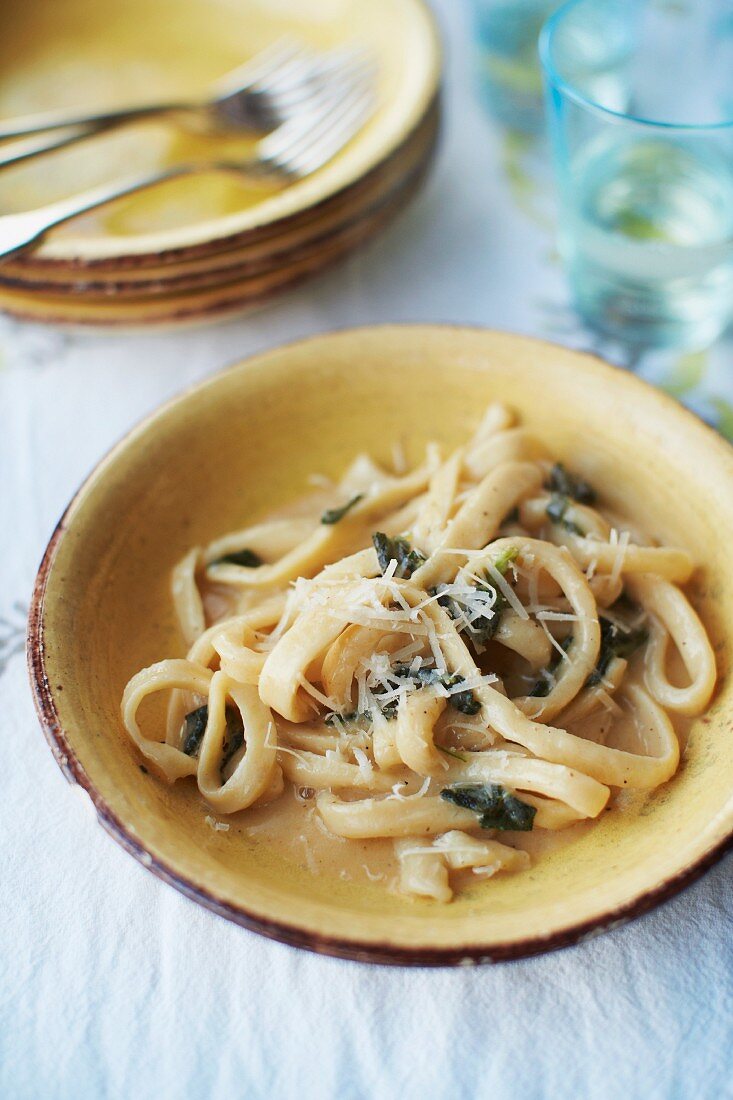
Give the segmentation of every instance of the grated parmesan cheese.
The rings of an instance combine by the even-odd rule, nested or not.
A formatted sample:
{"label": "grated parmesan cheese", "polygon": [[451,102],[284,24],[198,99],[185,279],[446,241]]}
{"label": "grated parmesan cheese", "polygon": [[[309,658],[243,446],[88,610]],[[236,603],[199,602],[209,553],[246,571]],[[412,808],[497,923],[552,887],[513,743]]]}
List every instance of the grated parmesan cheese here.
{"label": "grated parmesan cheese", "polygon": [[372,777],[374,770],[373,764],[364,751],[364,750],[357,747],[352,747],[352,754],[359,767],[360,771],[367,780]]}
{"label": "grated parmesan cheese", "polygon": [[623,710],[607,691],[599,687],[596,691],[596,697],[598,700],[608,711],[616,716],[623,715]]}
{"label": "grated parmesan cheese", "polygon": [[527,611],[504,576],[495,567],[492,563],[487,563],[486,567],[490,575],[492,580],[501,591],[512,608],[518,615],[521,619],[528,619],[529,615]]}
{"label": "grated parmesan cheese", "polygon": [[415,654],[419,654],[423,648],[423,643],[417,640],[410,643],[401,649],[393,653],[393,660],[402,663],[407,663]]}
{"label": "grated parmesan cheese", "polygon": [[616,584],[620,576],[624,562],[626,549],[630,540],[630,536],[627,530],[623,531],[620,536],[616,528],[612,528],[609,541],[612,545],[616,544],[617,546],[613,567],[609,576],[609,582],[612,586]]}
{"label": "grated parmesan cheese", "polygon": [[558,653],[563,661],[569,661],[569,656],[562,646],[554,637],[550,631],[544,618],[538,616],[537,619],[551,644]]}
{"label": "grated parmesan cheese", "polygon": [[311,683],[307,679],[301,672],[296,677],[298,683],[312,698],[331,711],[337,710],[337,703],[318,689]]}
{"label": "grated parmesan cheese", "polygon": [[303,751],[294,750],[270,739],[273,731],[273,723],[269,722],[267,732],[264,741],[265,747],[274,748],[278,753],[283,752],[291,755],[297,759],[302,761],[304,757]]}
{"label": "grated parmesan cheese", "polygon": [[500,870],[502,865],[500,861],[491,864],[475,866],[472,869],[472,873],[479,876],[491,877]]}
{"label": "grated parmesan cheese", "polygon": [[431,619],[423,614],[423,618],[427,631],[428,642],[432,651],[436,669],[442,673],[447,670],[446,662],[440,646],[438,634],[434,624]]}
{"label": "grated parmesan cheese", "polygon": [[386,796],[387,800],[391,800],[395,799],[401,801],[405,801],[424,797],[429,788],[431,780],[430,777],[426,777],[421,786],[417,791],[411,794],[404,795],[399,792],[400,783],[396,784],[391,789],[392,793]]}

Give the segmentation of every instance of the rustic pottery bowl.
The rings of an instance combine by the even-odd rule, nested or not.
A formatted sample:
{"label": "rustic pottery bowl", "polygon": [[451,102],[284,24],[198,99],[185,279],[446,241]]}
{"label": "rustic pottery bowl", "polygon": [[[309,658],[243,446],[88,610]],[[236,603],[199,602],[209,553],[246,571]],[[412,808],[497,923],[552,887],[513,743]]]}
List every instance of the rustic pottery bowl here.
{"label": "rustic pottery bowl", "polygon": [[[16,278],[42,279],[44,272],[140,270],[202,258],[304,225],[380,170],[418,128],[436,97],[442,64],[437,33],[425,0],[289,0],[275,4],[244,0],[213,4],[210,0],[48,0],[27,0],[7,8],[0,45],[0,119],[56,108],[95,105],[100,109],[153,99],[188,99],[209,90],[212,82],[276,40],[287,36],[318,50],[356,42],[370,49],[378,67],[376,112],[357,137],[320,171],[287,187],[275,187],[268,193],[229,174],[199,175],[154,188],[59,228],[35,251],[15,259],[10,269]],[[0,181],[0,210],[11,211],[40,205],[135,170],[143,171],[190,159],[248,156],[252,138],[200,135],[158,120],[128,126],[5,172]]]}
{"label": "rustic pottery bowl", "polygon": [[[88,792],[104,827],[138,860],[183,893],[229,919],[287,943],[350,958],[391,963],[450,964],[517,958],[569,944],[644,912],[697,877],[727,849],[733,832],[733,696],[728,675],[733,628],[733,584],[728,555],[733,539],[733,450],[686,410],[639,380],[587,356],[517,336],[450,327],[404,326],[344,331],[276,349],[225,371],[165,406],[126,437],[93,472],[58,524],[39,571],[30,617],[29,658],[37,708],[47,739],[66,776]],[[312,470],[337,474],[362,447],[386,458],[394,438],[406,438],[413,457],[429,437],[457,445],[470,431],[486,401],[507,401],[552,449],[593,481],[612,505],[620,506],[661,538],[689,548],[701,565],[690,592],[716,647],[721,679],[710,712],[693,723],[678,775],[660,790],[638,796],[623,812],[614,810],[564,848],[547,853],[524,873],[483,883],[445,907],[384,893],[380,884],[361,886],[331,876],[316,877],[234,826],[226,834],[210,830],[196,787],[183,781],[170,789],[145,772],[119,723],[119,701],[127,678],[142,665],[182,651],[168,595],[168,571],[189,546],[235,528],[303,491]]]}

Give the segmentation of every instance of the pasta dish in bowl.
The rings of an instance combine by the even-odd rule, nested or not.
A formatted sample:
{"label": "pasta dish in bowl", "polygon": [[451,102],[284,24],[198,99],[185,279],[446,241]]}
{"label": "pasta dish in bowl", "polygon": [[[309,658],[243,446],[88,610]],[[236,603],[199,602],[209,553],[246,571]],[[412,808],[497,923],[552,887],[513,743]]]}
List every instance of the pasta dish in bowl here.
{"label": "pasta dish in bowl", "polygon": [[[490,405],[474,437],[443,460],[435,443],[415,470],[388,472],[361,454],[333,490],[339,503],[289,518],[274,518],[190,551],[173,570],[172,587],[183,636],[192,644],[186,659],[167,659],[138,673],[124,690],[124,726],[150,765],[168,782],[192,775],[211,810],[226,814],[272,803],[274,828],[282,798],[296,797],[302,819],[287,826],[301,835],[317,828],[339,840],[392,840],[401,891],[447,901],[452,897],[453,870],[485,875],[527,867],[527,852],[497,839],[538,829],[555,830],[599,816],[615,790],[656,788],[675,774],[680,745],[669,715],[700,715],[708,704],[716,680],[715,657],[700,620],[680,589],[693,573],[694,561],[685,550],[650,544],[648,537],[603,508],[591,486],[552,460],[500,404]],[[145,737],[137,721],[137,709],[149,692],[172,691],[165,737]],[[671,647],[684,666],[686,686],[671,684],[666,671]]]}
{"label": "pasta dish in bowl", "polygon": [[[112,832],[134,821],[133,839],[161,875],[226,915],[283,939],[355,957],[428,962],[505,957],[560,944],[645,906],[691,865],[684,846],[705,847],[705,829],[727,843],[730,805],[717,755],[717,780],[703,779],[725,691],[720,619],[728,595],[706,542],[690,538],[691,521],[706,505],[680,478],[696,476],[678,452],[679,437],[733,479],[727,448],[688,414],[638,381],[573,352],[480,331],[404,327],[338,334],[280,350],[219,376],[140,427],[94,475],[72,520],[90,522],[98,508],[115,506],[124,532],[112,542],[96,530],[82,566],[95,576],[81,616],[108,604],[111,613],[93,631],[92,660],[105,674],[82,685],[59,673],[86,704],[101,695],[115,730],[87,752],[89,772],[104,772],[118,795]],[[392,371],[416,397],[410,426],[379,395]],[[614,399],[626,411],[627,441],[600,431]],[[638,433],[653,412],[670,431],[646,443]],[[546,389],[541,408],[530,396],[540,376]],[[430,399],[448,375],[450,396]],[[53,703],[66,706],[69,687]]]}

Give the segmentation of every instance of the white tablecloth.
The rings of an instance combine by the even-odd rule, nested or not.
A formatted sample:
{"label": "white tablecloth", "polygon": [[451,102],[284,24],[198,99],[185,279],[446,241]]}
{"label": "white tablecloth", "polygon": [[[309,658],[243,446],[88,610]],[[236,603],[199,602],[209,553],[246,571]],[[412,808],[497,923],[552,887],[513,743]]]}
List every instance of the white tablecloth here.
{"label": "white tablecloth", "polygon": [[[2,849],[0,920],[0,1096],[11,1100],[190,1098],[431,1098],[699,1098],[733,1096],[733,891],[729,858],[701,881],[651,915],[576,948],[533,960],[477,970],[435,971],[378,968],[315,957],[257,937],[202,910],[150,875],[106,836],[55,765],[34,717],[21,649],[27,600],[43,547],[64,504],[96,461],[122,433],[161,401],[229,362],[272,344],[322,330],[366,322],[416,320],[478,323],[548,336],[578,346],[599,346],[572,318],[547,226],[544,176],[521,141],[500,136],[476,103],[467,68],[468,31],[456,0],[437,5],[449,41],[446,133],[439,164],[421,198],[386,236],[334,272],[252,317],[186,332],[134,336],[73,333],[0,320],[0,723],[5,746],[0,806]],[[707,354],[647,361],[640,368],[731,432],[730,345]]]}

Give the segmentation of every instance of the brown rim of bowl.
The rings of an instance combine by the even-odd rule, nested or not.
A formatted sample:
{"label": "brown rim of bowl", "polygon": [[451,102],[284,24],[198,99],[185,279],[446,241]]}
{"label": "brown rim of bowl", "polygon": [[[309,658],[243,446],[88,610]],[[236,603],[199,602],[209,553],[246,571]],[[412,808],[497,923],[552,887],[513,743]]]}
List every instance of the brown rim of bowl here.
{"label": "brown rim of bowl", "polygon": [[85,304],[106,303],[113,297],[117,300],[168,298],[175,294],[208,289],[270,273],[311,254],[319,246],[325,247],[369,220],[378,220],[380,212],[400,206],[403,195],[414,190],[414,183],[432,162],[440,133],[440,117],[436,101],[417,143],[401,173],[384,188],[375,190],[366,203],[355,208],[347,207],[344,213],[339,213],[325,229],[319,229],[317,222],[313,233],[278,247],[280,236],[273,238],[273,248],[259,257],[248,259],[238,259],[194,273],[140,280],[129,278],[121,280],[85,279],[81,282],[65,281],[28,281],[4,275],[0,264],[0,295],[5,291],[67,299],[80,298]]}
{"label": "brown rim of bowl", "polygon": [[[14,262],[19,271],[26,266],[42,271],[46,267],[73,269],[138,268],[176,262],[185,259],[213,255],[238,245],[260,240],[284,229],[306,223],[333,203],[350,199],[389,167],[393,160],[414,137],[440,95],[443,75],[442,41],[436,17],[426,0],[417,0],[427,21],[434,48],[434,69],[427,94],[421,110],[406,132],[401,134],[362,175],[348,178],[334,189],[315,201],[290,213],[280,214],[261,224],[240,230],[220,233],[191,243],[158,248],[152,247],[133,252],[124,252],[125,237],[120,238],[120,251],[98,256],[47,256],[32,250],[25,256],[21,255]],[[220,219],[208,219],[213,223]]]}
{"label": "brown rim of bowl", "polygon": [[[246,279],[237,278],[189,293],[141,299],[123,299],[121,304],[128,309],[127,313],[115,316],[101,312],[108,303],[103,299],[91,302],[75,300],[71,295],[62,303],[68,313],[53,313],[54,306],[58,299],[47,299],[47,309],[42,313],[2,297],[4,288],[0,288],[0,312],[37,323],[101,330],[136,331],[159,327],[205,324],[256,309],[287,293],[310,280],[326,274],[338,264],[368,247],[402,213],[419,191],[429,170],[435,150],[434,146],[429,157],[404,181],[401,190],[383,210],[375,214],[367,221],[337,235],[337,246],[324,251],[312,251],[300,260],[298,270],[285,269],[277,279],[277,268],[265,274],[271,279],[263,288],[253,292]],[[73,315],[75,307],[99,309],[101,315]],[[157,307],[158,311],[135,317],[134,308],[136,300],[147,310]],[[200,297],[208,292],[217,296],[202,303]]]}
{"label": "brown rim of bowl", "polygon": [[[492,946],[476,944],[455,948],[412,948],[385,943],[374,943],[323,935],[260,916],[220,898],[181,875],[165,861],[156,858],[130,832],[91,783],[62,729],[45,666],[44,605],[46,588],[58,546],[65,533],[67,516],[99,468],[113,459],[133,435],[196,390],[215,381],[223,373],[238,369],[245,359],[219,371],[167,401],[132,427],[94,466],[62,514],[47,545],[34,584],[29,611],[26,654],[35,709],[46,740],[65,778],[88,793],[104,830],[147,869],[188,898],[228,920],[268,938],[319,954],[361,962],[428,967],[473,965],[517,960],[576,945],[637,918],[691,885],[733,848],[733,830],[700,858],[656,886],[607,913],[550,934]],[[654,390],[659,398],[706,430],[720,445],[726,445],[717,432],[663,391]],[[389,325],[364,326],[369,331],[381,328],[433,328],[491,332],[477,325]],[[281,349],[348,332],[357,333],[362,329],[346,326],[276,346]],[[626,380],[647,388],[655,388],[620,367],[598,360]],[[532,337],[522,337],[547,346],[551,342]],[[273,348],[250,357],[255,360]]]}

